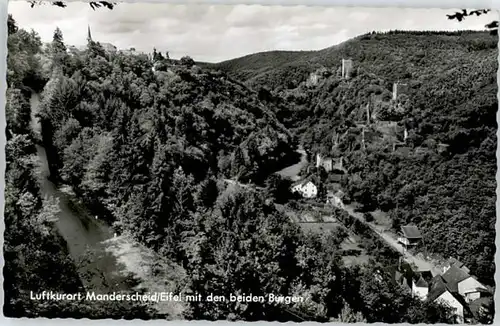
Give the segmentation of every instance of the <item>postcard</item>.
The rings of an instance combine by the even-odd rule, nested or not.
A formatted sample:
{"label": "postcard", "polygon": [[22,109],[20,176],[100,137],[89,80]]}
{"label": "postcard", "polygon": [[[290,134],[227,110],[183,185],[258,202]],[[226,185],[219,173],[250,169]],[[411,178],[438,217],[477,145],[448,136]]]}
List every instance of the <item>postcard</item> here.
{"label": "postcard", "polygon": [[13,1],[9,2],[5,148],[4,316],[12,318],[105,318],[223,321],[414,323],[492,323],[494,317],[496,192],[498,25],[496,13],[486,9],[429,9],[293,6]]}

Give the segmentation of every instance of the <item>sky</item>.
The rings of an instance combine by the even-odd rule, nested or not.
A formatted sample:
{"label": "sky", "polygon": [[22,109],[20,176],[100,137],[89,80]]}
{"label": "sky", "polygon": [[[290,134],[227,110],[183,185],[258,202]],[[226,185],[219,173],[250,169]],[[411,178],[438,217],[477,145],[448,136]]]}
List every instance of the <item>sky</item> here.
{"label": "sky", "polygon": [[152,52],[154,46],[159,51],[168,51],[171,58],[178,58],[189,54],[195,61],[217,62],[259,52],[273,50],[318,50],[332,46],[364,33],[373,31],[400,30],[452,30],[467,29],[482,30],[486,24],[497,18],[497,12],[482,16],[468,18],[461,23],[447,19],[446,15],[455,12],[449,9],[366,8],[295,6],[227,5],[184,5],[149,3],[120,3],[112,10],[103,8],[93,11],[87,3],[79,2],[70,2],[66,8],[60,8],[47,3],[31,8],[26,1],[9,1],[8,10],[20,27],[28,30],[34,29],[45,43],[51,41],[55,28],[59,27],[63,33],[65,43],[69,45],[81,46],[86,44],[87,28],[90,25],[94,41],[113,44],[120,49],[135,48],[139,51]]}

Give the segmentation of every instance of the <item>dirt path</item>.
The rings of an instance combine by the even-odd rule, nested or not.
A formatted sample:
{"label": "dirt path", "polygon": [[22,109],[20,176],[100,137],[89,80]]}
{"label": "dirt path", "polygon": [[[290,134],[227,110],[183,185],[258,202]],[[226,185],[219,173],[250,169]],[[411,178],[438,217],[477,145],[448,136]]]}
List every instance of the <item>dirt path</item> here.
{"label": "dirt path", "polygon": [[377,229],[375,225],[371,223],[366,222],[364,218],[362,213],[355,212],[353,207],[350,205],[344,205],[343,208],[337,206],[337,208],[343,209],[345,211],[350,215],[355,218],[366,224],[388,244],[400,253],[408,263],[413,264],[417,267],[419,271],[430,271],[434,276],[440,274],[440,269],[436,266],[429,262],[412,254],[405,250],[401,244],[392,235],[387,232],[382,231]]}

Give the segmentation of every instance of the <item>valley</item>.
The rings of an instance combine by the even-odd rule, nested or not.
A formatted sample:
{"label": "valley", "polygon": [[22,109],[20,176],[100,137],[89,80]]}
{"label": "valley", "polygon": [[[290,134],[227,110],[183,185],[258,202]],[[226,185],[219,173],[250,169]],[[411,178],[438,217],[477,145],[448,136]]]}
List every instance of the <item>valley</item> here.
{"label": "valley", "polygon": [[[199,63],[187,56],[175,60],[153,48],[152,54],[120,49],[93,39],[89,25],[86,46],[80,49],[66,45],[61,29],[55,29],[52,42],[43,44],[35,32],[28,34],[9,17],[9,71],[7,97],[6,280],[10,280],[5,310],[12,316],[53,317],[62,314],[101,318],[109,314],[117,318],[210,320],[420,323],[470,323],[487,320],[493,315],[495,214],[497,37],[481,31],[425,32],[397,31],[367,33],[320,51],[276,51],[259,53],[219,63]],[[181,293],[192,300],[181,302],[65,302],[46,305],[23,300],[28,292],[42,288],[53,291],[131,294],[157,292]],[[206,299],[215,298],[260,298],[238,302]],[[260,300],[270,295],[277,300]]]}

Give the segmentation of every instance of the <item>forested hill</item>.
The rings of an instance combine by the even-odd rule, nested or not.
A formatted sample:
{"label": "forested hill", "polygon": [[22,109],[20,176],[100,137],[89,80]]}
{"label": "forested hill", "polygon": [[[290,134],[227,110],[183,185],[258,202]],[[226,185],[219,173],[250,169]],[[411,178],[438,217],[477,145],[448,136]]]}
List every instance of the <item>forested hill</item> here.
{"label": "forested hill", "polygon": [[307,79],[309,74],[319,67],[340,68],[341,59],[353,59],[355,67],[364,68],[369,67],[369,71],[390,80],[398,79],[413,78],[431,73],[437,77],[439,72],[452,67],[458,68],[457,62],[467,58],[471,59],[478,53],[496,47],[496,37],[491,35],[487,32],[467,31],[450,32],[414,31],[393,31],[385,33],[370,33],[359,36],[337,45],[317,51],[273,51],[253,54],[214,64],[213,66],[254,87],[266,86],[271,89],[294,88]]}
{"label": "forested hill", "polygon": [[[199,180],[204,179],[207,173],[229,177],[237,177],[241,180],[258,179],[286,164],[287,155],[293,152],[294,147],[289,132],[278,122],[268,104],[261,103],[255,93],[243,85],[228,79],[221,73],[204,71],[187,58],[179,64],[167,64],[153,72],[153,65],[146,55],[131,56],[119,53],[111,59],[107,57],[97,43],[93,43],[93,47],[82,55],[68,56],[63,59],[70,63],[64,66],[67,71],[62,75],[51,79],[44,93],[45,101],[51,108],[44,121],[45,130],[54,130],[53,139],[46,139],[47,146],[59,148],[52,157],[58,157],[52,163],[53,171],[63,171],[66,163],[66,173],[77,181],[82,177],[77,166],[68,165],[71,153],[63,154],[61,150],[73,142],[72,148],[83,146],[74,137],[84,130],[89,133],[111,133],[115,143],[136,143],[136,150],[144,159],[144,168],[148,168],[154,160],[153,154],[161,143],[176,149],[171,151],[177,165]],[[57,107],[51,102],[63,96],[69,105]]]}
{"label": "forested hill", "polygon": [[[395,230],[402,224],[414,223],[423,230],[426,252],[461,258],[479,278],[486,282],[493,283],[494,265],[496,164],[497,60],[497,37],[485,32],[458,32],[405,32],[373,33],[361,36],[334,47],[297,56],[278,52],[265,56],[258,54],[218,65],[232,76],[246,76],[246,83],[256,89],[269,88],[268,96],[281,109],[277,113],[283,123],[292,130],[311,153],[321,152],[325,155],[344,156],[349,176],[344,188],[349,198],[364,205],[365,210],[381,209],[389,213]],[[354,64],[352,78],[345,80],[340,77],[341,58],[351,58]],[[397,81],[408,84],[408,91],[393,101],[392,86]],[[366,108],[368,104],[371,113],[370,126],[366,127],[366,151],[362,145],[362,123],[366,124]],[[394,143],[402,142],[405,126],[409,134],[403,151],[393,151]],[[257,72],[251,76],[247,74],[253,67],[243,65],[253,62]],[[289,63],[283,64],[283,58],[290,58]],[[273,62],[280,63],[273,68]]]}
{"label": "forested hill", "polygon": [[[30,290],[70,291],[71,282],[56,282],[58,273],[77,278],[64,251],[50,246],[60,242],[42,234],[44,229],[36,226],[47,224],[54,206],[42,202],[33,177],[33,140],[29,129],[30,107],[21,89],[32,88],[41,80],[48,81],[43,89],[40,113],[43,141],[51,167],[52,177],[71,187],[76,193],[101,220],[110,215],[115,221],[113,228],[119,235],[132,238],[153,249],[164,258],[189,270],[188,277],[175,285],[179,292],[207,295],[211,294],[296,295],[311,299],[303,303],[290,304],[188,301],[183,317],[190,319],[272,320],[287,321],[296,320],[435,323],[451,321],[451,316],[447,308],[413,298],[387,279],[374,284],[373,276],[381,266],[374,263],[362,269],[343,266],[341,259],[341,244],[346,234],[342,229],[326,234],[306,234],[267,201],[267,194],[245,189],[229,189],[217,178],[226,177],[255,180],[286,162],[288,154],[294,151],[292,137],[271,112],[279,110],[272,104],[259,100],[259,95],[221,74],[198,68],[187,56],[175,64],[167,60],[153,63],[146,55],[107,54],[99,44],[91,41],[86,51],[68,54],[59,28],[55,30],[53,42],[43,50],[37,32],[28,33],[18,28],[9,16],[9,103],[7,107],[8,163],[6,194],[6,272],[6,316],[78,317],[157,316],[141,305],[94,302],[71,302],[71,310],[66,305],[26,307],[37,301],[25,299]],[[33,239],[25,246],[20,239]],[[40,275],[51,275],[44,280]]]}

